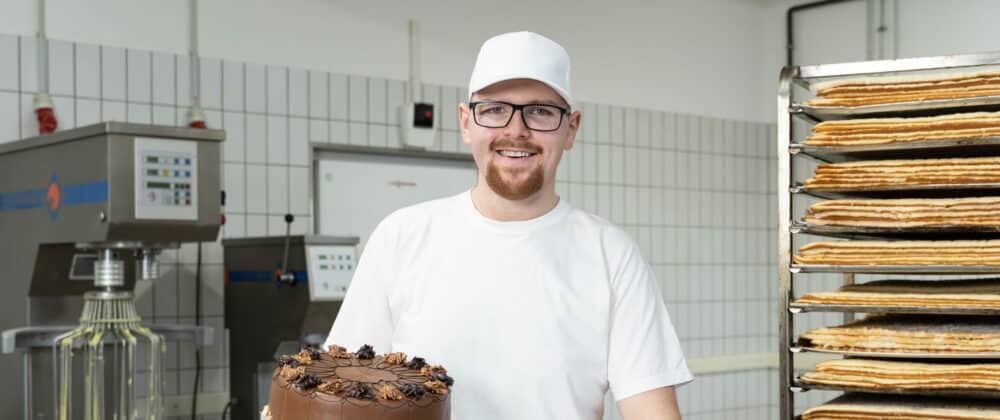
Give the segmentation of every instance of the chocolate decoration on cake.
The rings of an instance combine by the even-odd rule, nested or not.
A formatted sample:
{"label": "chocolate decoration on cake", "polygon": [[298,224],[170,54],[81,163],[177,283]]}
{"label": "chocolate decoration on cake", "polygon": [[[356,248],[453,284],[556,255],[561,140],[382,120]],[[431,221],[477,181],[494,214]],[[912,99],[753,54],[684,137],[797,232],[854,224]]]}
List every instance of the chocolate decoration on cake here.
{"label": "chocolate decoration on cake", "polygon": [[422,369],[425,365],[426,367],[426,363],[424,359],[420,357],[414,357],[407,365],[408,368],[413,369],[418,369],[416,370]]}
{"label": "chocolate decoration on cake", "polygon": [[370,400],[375,399],[375,394],[367,384],[361,383],[356,383],[353,387],[347,390],[346,395],[347,397],[361,399],[366,400]]}
{"label": "chocolate decoration on cake", "polygon": [[279,367],[273,376],[269,403],[270,420],[310,419],[315,420],[347,420],[377,418],[389,420],[444,420],[450,418],[450,386],[455,382],[441,365],[430,365],[422,358],[417,357],[407,362],[405,353],[400,352],[379,356],[370,345],[364,345],[354,354],[339,346],[332,346],[325,352],[305,348],[294,356],[281,356],[278,360]]}
{"label": "chocolate decoration on cake", "polygon": [[425,394],[425,390],[422,384],[416,384],[408,383],[404,384],[400,387],[400,391],[408,398],[414,400],[418,400],[422,398]]}
{"label": "chocolate decoration on cake", "polygon": [[368,360],[374,358],[375,354],[374,350],[371,345],[365,344],[359,348],[359,350],[355,353],[358,359]]}
{"label": "chocolate decoration on cake", "polygon": [[296,382],[296,384],[300,389],[307,390],[314,388],[321,384],[322,382],[316,375],[307,374],[300,377]]}

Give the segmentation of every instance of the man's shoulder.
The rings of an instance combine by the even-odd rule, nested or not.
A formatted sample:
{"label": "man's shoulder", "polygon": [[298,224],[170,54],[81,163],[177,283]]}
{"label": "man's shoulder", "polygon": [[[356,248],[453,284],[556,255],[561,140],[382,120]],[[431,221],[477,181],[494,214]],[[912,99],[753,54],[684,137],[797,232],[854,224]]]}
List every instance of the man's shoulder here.
{"label": "man's shoulder", "polygon": [[574,232],[582,232],[591,237],[595,237],[599,239],[603,246],[628,247],[634,245],[634,240],[626,230],[601,216],[573,206],[572,206],[566,221],[572,224]]}

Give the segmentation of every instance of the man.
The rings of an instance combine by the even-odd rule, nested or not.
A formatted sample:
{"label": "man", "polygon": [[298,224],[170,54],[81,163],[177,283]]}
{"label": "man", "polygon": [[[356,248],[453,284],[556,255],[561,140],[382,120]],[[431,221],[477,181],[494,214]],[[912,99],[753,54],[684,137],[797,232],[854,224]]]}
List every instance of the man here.
{"label": "man", "polygon": [[520,32],[500,35],[483,43],[470,80],[470,102],[459,106],[460,131],[478,166],[478,182],[469,192],[400,209],[381,222],[369,239],[354,278],[328,340],[352,350],[368,342],[379,352],[400,351],[444,365],[455,380],[452,396],[453,420],[507,419],[601,419],[604,395],[610,386],[625,420],[680,418],[673,386],[692,380],[650,267],[644,262],[634,241],[618,228],[559,199],[555,192],[555,173],[563,151],[571,149],[582,118],[579,111],[571,111],[569,56],[560,45],[535,33]]}

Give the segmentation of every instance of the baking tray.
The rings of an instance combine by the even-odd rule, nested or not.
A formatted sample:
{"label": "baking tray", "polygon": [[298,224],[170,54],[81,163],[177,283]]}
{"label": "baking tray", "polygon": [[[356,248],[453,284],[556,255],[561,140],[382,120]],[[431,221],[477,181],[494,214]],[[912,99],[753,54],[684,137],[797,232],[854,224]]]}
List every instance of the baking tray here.
{"label": "baking tray", "polygon": [[806,194],[816,197],[826,199],[857,198],[943,198],[974,197],[1000,195],[1000,183],[983,183],[981,184],[939,184],[912,186],[892,186],[872,188],[850,189],[818,189],[808,188],[801,184],[797,184],[788,188],[792,194]]}
{"label": "baking tray", "polygon": [[790,348],[791,353],[810,352],[826,354],[832,354],[855,357],[874,358],[907,359],[963,360],[1000,360],[1000,352],[976,353],[903,353],[881,352],[868,352],[846,351],[819,349],[798,345]]}
{"label": "baking tray", "polygon": [[1000,274],[1000,265],[872,265],[824,265],[802,264],[792,264],[789,272],[796,273],[848,273],[871,274],[913,274],[917,275],[968,274]]}
{"label": "baking tray", "polygon": [[881,394],[900,395],[911,395],[954,398],[999,399],[1000,399],[1000,391],[983,389],[976,390],[958,389],[883,389],[833,385],[817,384],[797,380],[793,386],[800,388],[802,391],[813,390],[852,392]]}
{"label": "baking tray", "polygon": [[899,239],[945,239],[949,240],[964,239],[1000,239],[1000,226],[949,226],[904,228],[894,227],[854,227],[819,225],[814,225],[801,221],[794,221],[789,228],[790,233],[815,235],[851,239],[890,238]]}
{"label": "baking tray", "polygon": [[817,121],[839,120],[857,118],[894,117],[911,117],[937,115],[955,113],[1000,111],[1000,96],[987,96],[982,97],[955,99],[942,99],[857,106],[812,106],[799,103],[795,103],[789,106],[789,112],[794,115],[801,115]]}
{"label": "baking tray", "polygon": [[868,313],[896,313],[929,314],[968,315],[974,315],[995,316],[1000,315],[1000,307],[994,308],[947,307],[896,306],[872,305],[844,305],[822,304],[802,304],[793,302],[789,307],[789,313],[818,312],[845,312]]}
{"label": "baking tray", "polygon": [[873,145],[843,146],[811,146],[799,143],[789,145],[789,153],[806,155],[827,162],[833,163],[860,160],[904,159],[980,157],[1000,156],[1000,137],[983,137],[970,139],[932,140]]}

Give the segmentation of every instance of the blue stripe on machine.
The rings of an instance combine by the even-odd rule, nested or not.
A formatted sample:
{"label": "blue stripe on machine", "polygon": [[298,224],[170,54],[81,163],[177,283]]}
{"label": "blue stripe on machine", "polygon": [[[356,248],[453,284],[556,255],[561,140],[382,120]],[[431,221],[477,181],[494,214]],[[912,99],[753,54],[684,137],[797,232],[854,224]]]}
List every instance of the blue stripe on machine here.
{"label": "blue stripe on machine", "polygon": [[108,181],[100,181],[98,182],[69,185],[62,188],[62,205],[72,206],[73,205],[106,202],[108,199]]}
{"label": "blue stripe on machine", "polygon": [[[275,279],[275,272],[271,271],[230,271],[228,274],[228,278],[230,282],[273,282]],[[308,282],[308,276],[307,271],[293,271],[297,282]]]}
{"label": "blue stripe on machine", "polygon": [[[106,180],[94,182],[60,186],[60,207],[104,202],[108,201],[108,182]],[[0,211],[8,211],[39,208],[47,207],[47,188],[0,193]]]}

